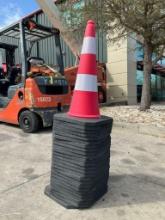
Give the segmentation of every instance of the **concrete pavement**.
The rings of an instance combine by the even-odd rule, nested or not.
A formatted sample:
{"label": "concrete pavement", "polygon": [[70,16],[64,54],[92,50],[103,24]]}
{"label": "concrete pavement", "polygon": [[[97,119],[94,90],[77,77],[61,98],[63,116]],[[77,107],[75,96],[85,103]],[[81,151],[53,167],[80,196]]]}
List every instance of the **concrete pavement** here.
{"label": "concrete pavement", "polygon": [[86,210],[68,210],[62,207],[44,195],[44,188],[49,183],[51,159],[51,129],[47,129],[35,134],[25,134],[17,127],[4,124],[0,124],[0,220],[91,220],[143,220],[165,220],[165,167],[165,139],[141,134],[137,133],[133,130],[114,128],[112,133],[111,164],[109,186],[109,192],[91,208]]}

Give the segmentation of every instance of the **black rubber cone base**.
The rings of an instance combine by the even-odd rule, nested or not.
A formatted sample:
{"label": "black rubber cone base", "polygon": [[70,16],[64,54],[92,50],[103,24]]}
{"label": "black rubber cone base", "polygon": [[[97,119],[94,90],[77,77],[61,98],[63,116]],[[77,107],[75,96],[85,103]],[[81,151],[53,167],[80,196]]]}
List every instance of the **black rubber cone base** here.
{"label": "black rubber cone base", "polygon": [[61,194],[57,192],[52,192],[50,188],[50,185],[49,185],[45,187],[45,192],[44,190],[45,195],[46,195],[54,201],[55,201],[64,207],[68,209],[87,209],[89,208],[98,200],[107,192],[108,188],[107,186],[102,189],[102,190],[97,192],[92,200],[81,201],[77,201],[71,198],[68,198],[67,194],[63,193]]}
{"label": "black rubber cone base", "polygon": [[45,192],[44,190],[45,195],[46,195],[50,198],[58,203],[64,207],[68,209],[75,209],[75,206],[73,204],[69,204],[60,198],[59,198],[56,196],[54,196],[50,189],[50,185],[49,185],[45,187]]}
{"label": "black rubber cone base", "polygon": [[53,131],[53,138],[52,161],[51,172],[50,185],[45,188],[45,194],[63,206],[69,209],[74,208],[81,209],[88,208],[93,205],[96,201],[106,193],[107,189],[107,184],[109,176],[110,158],[110,151],[111,139],[110,134],[112,127],[113,119],[102,115],[101,119],[84,119],[69,117],[65,114],[59,114],[54,116]]}

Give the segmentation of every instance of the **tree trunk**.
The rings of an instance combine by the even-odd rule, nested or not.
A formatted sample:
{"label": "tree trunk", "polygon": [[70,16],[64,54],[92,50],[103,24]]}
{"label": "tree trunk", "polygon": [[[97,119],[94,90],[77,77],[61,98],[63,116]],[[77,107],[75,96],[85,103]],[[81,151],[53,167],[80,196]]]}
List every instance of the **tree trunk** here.
{"label": "tree trunk", "polygon": [[145,42],[144,45],[144,63],[143,74],[144,78],[143,83],[142,96],[141,100],[140,109],[142,111],[146,111],[144,110],[150,109],[151,101],[151,80],[152,64],[152,46],[147,42]]}

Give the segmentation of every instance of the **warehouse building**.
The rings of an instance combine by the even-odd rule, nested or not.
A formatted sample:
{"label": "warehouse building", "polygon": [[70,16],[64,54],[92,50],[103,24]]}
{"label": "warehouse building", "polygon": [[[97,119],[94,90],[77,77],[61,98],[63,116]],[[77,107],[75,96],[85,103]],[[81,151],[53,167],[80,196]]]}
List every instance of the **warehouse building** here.
{"label": "warehouse building", "polygon": [[[138,43],[134,38],[128,37],[115,44],[106,44],[106,37],[103,32],[99,31],[97,34],[97,59],[101,62],[106,63],[107,83],[107,103],[117,103],[136,104],[138,100],[140,100],[142,85],[143,81],[142,72],[143,66],[142,62],[143,58],[143,52],[141,51],[139,52],[137,48]],[[32,49],[32,56],[35,56],[43,58],[45,62],[51,65],[56,65],[55,46],[55,42],[53,37],[43,40],[35,45]],[[163,66],[164,63],[161,63],[160,65],[154,68],[152,76],[152,90],[153,100],[164,101],[165,99],[165,69]],[[75,64],[75,57],[67,46],[61,38],[62,49],[64,56],[64,64],[66,68]],[[48,19],[41,10],[38,10],[33,13],[27,16],[27,17],[32,19],[36,21],[37,23],[48,26],[52,26]],[[6,35],[6,37],[0,37],[0,42],[6,42],[11,44],[18,45],[18,49],[16,51],[16,63],[20,63],[19,42],[14,37],[9,39]],[[2,61],[5,62],[3,54],[2,50]]]}

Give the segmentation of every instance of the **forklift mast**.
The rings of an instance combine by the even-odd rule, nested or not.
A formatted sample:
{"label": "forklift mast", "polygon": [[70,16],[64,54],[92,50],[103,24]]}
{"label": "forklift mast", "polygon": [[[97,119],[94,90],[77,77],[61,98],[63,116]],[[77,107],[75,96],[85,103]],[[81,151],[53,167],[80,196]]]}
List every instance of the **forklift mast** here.
{"label": "forklift mast", "polygon": [[20,32],[20,39],[21,55],[22,71],[22,82],[25,86],[25,82],[27,75],[28,68],[27,59],[27,50],[26,46],[25,33],[25,28],[23,20],[22,22],[21,20],[19,24]]}

